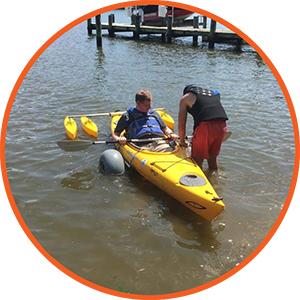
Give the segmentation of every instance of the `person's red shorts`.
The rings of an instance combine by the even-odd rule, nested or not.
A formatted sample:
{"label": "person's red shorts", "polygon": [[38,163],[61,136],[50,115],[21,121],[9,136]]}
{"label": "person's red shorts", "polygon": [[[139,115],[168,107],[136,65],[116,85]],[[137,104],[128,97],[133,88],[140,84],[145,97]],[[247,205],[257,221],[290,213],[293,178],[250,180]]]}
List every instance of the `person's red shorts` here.
{"label": "person's red shorts", "polygon": [[192,145],[192,150],[191,154],[193,158],[207,159],[218,156],[220,152],[222,142],[224,138],[226,133],[228,130],[226,125],[226,121],[222,120],[214,120],[202,122],[197,126],[193,134]]}

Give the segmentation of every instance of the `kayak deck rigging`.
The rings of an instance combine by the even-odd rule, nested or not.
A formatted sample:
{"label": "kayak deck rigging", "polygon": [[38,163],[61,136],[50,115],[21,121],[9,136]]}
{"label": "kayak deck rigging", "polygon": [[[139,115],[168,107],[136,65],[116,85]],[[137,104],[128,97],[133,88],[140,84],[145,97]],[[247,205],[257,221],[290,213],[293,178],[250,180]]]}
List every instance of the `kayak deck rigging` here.
{"label": "kayak deck rigging", "polygon": [[[168,170],[170,168],[176,165],[177,164],[181,163],[182,164],[190,165],[190,163],[186,161],[188,158],[189,157],[185,157],[177,161],[155,161],[150,163],[151,166],[156,166],[156,167],[161,169],[162,172],[164,172]],[[163,168],[157,164],[159,164],[160,163],[166,163],[169,164],[167,163],[171,164],[165,168]]]}

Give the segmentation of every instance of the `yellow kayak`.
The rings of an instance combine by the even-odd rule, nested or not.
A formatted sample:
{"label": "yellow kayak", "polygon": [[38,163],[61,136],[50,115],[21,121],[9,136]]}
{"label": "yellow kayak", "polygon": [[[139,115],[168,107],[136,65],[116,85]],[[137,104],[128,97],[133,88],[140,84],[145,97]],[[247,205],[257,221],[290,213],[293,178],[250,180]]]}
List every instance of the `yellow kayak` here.
{"label": "yellow kayak", "polygon": [[169,127],[173,132],[174,130],[174,123],[175,123],[173,118],[168,114],[164,111],[160,110],[157,110],[157,112],[160,116],[168,128]]}
{"label": "yellow kayak", "polygon": [[66,116],[64,120],[64,125],[66,134],[68,138],[72,140],[76,138],[77,136],[78,131],[76,122],[73,118]]}
{"label": "yellow kayak", "polygon": [[[197,214],[209,221],[213,220],[217,216],[224,210],[224,204],[221,198],[217,194],[201,169],[191,158],[187,157],[185,148],[177,146],[173,152],[154,152],[142,149],[130,143],[123,145],[117,144],[117,148],[120,152],[127,163],[133,167],[145,178],[177,200]],[[112,116],[111,127],[111,131],[113,131],[121,115]]]}
{"label": "yellow kayak", "polygon": [[96,138],[98,137],[98,128],[97,126],[92,120],[85,116],[82,116],[81,119],[81,124],[84,131],[90,136]]}

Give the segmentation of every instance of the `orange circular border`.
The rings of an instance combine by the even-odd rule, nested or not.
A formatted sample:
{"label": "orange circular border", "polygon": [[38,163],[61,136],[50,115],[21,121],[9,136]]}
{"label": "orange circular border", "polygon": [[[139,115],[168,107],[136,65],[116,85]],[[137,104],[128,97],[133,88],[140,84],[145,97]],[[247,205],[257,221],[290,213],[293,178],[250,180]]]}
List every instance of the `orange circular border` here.
{"label": "orange circular border", "polygon": [[[223,281],[233,275],[240,270],[252,260],[263,249],[273,236],[280,225],[286,213],[292,199],[296,184],[298,175],[299,163],[299,132],[297,120],[293,104],[287,89],[282,79],[277,70],[271,61],[258,45],[236,27],[219,17],[209,12],[196,7],[176,2],[164,1],[142,0],[144,1],[130,1],[111,5],[91,12],[75,20],[60,30],[42,45],[26,65],[18,79],[13,89],[6,108],[2,125],[0,151],[1,149],[1,162],[2,174],[7,195],[14,213],[25,233],[38,250],[53,264],[60,270],[72,278],[87,286],[105,293],[124,298],[143,299],[162,299],[186,296],[203,290],[213,286]],[[237,266],[219,277],[198,287],[179,292],[159,295],[144,295],[132,294],[116,291],[96,284],[82,278],[65,267],[51,256],[40,244],[30,231],[20,213],[17,207],[10,188],[5,161],[5,147],[6,131],[10,112],[16,96],[25,76],[38,58],[51,44],[69,30],[80,23],[99,14],[105,13],[109,11],[128,6],[142,5],[150,4],[159,5],[173,6],[188,10],[190,10],[213,19],[235,32],[254,48],[271,70],[281,88],[286,100],[292,120],[294,132],[295,150],[295,158],[293,174],[287,198],[277,220],[264,239],[252,253]]]}

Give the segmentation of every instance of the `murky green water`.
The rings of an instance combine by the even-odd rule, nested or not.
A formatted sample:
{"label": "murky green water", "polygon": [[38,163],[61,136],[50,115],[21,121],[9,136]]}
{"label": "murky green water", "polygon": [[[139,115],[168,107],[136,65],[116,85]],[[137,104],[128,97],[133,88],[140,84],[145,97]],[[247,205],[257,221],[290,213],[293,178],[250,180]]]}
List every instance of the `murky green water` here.
{"label": "murky green water", "polygon": [[[147,38],[137,42],[129,38],[103,39],[103,51],[97,51],[95,44],[95,37],[87,37],[86,24],[81,24],[70,31],[50,46],[41,56],[27,75],[19,91],[12,109],[7,131],[6,144],[6,164],[12,192],[18,207],[27,225],[43,247],[62,264],[85,279],[110,288],[132,293],[149,294],[168,293],[195,287],[218,277],[234,267],[255,250],[267,234],[276,220],[288,193],[294,162],[294,146],[292,125],[288,109],[282,93],[271,72],[255,52],[246,47],[242,53],[235,53],[230,46],[217,46],[216,51],[208,51],[206,47],[192,48],[190,39],[183,39],[171,45],[160,44],[156,38]],[[224,197],[226,209],[217,219],[210,223],[205,222],[131,170],[119,177],[104,176],[97,171],[99,155],[108,147],[99,145],[80,152],[66,153],[57,147],[56,141],[64,138],[63,119],[66,114],[76,114],[123,110],[133,104],[135,92],[142,87],[150,89],[154,96],[154,106],[165,107],[177,119],[178,103],[183,87],[190,82],[209,88],[220,89],[222,96],[222,101],[230,119],[229,125],[233,135],[223,146],[220,158],[220,173],[211,180],[217,192]],[[109,135],[109,119],[105,117],[94,118],[100,129],[100,140]],[[87,138],[81,130],[79,138]],[[189,119],[189,135],[192,127]]]}

